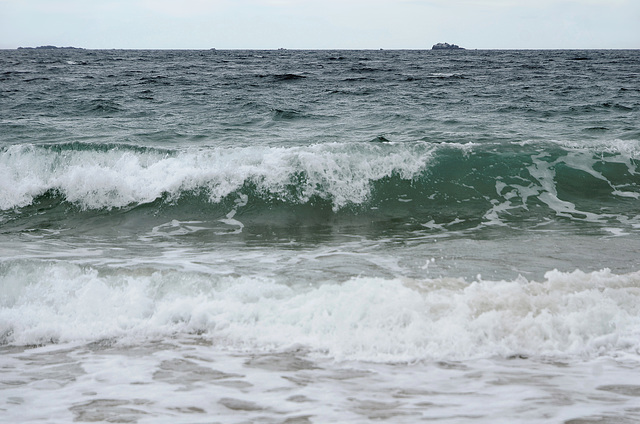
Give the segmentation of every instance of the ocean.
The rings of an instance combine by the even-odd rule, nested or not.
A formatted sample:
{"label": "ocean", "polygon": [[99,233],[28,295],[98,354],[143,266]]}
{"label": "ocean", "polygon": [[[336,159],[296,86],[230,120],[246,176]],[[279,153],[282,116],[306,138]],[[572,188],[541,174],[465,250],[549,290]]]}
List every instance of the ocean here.
{"label": "ocean", "polygon": [[455,51],[155,51],[23,49],[0,51],[0,422],[271,423],[385,422],[622,424],[640,422],[640,50],[528,51],[459,50]]}

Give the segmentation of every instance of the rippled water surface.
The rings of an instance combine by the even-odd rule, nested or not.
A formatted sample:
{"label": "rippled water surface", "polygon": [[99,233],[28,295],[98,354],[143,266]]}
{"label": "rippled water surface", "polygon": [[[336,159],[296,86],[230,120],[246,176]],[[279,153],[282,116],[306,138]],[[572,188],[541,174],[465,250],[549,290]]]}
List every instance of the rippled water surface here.
{"label": "rippled water surface", "polygon": [[0,51],[0,409],[7,422],[39,422],[304,423],[345,422],[630,423],[640,421],[640,98],[639,51],[153,51],[19,50]]}

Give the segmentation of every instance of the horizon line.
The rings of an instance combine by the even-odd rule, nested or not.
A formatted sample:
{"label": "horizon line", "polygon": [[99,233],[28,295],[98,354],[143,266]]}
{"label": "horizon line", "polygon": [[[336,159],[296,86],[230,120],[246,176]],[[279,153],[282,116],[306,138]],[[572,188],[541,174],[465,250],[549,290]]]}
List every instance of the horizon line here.
{"label": "horizon line", "polygon": [[218,48],[214,47],[208,48],[184,47],[102,47],[95,48],[90,47],[42,45],[36,46],[1,47],[0,50],[112,50],[166,51],[276,51],[383,51],[429,51],[433,50],[438,51],[458,51],[495,50],[499,51],[510,50],[541,50],[560,51],[583,50],[640,50],[640,47],[633,48],[615,47],[600,48],[592,47],[555,47],[551,48],[547,47],[542,48],[520,47],[498,48],[489,47],[475,48],[471,48],[465,47],[457,49],[433,49],[432,47],[416,48],[405,48],[401,47],[395,48],[339,48],[328,48],[330,47],[318,48],[282,47],[272,48],[232,47]]}

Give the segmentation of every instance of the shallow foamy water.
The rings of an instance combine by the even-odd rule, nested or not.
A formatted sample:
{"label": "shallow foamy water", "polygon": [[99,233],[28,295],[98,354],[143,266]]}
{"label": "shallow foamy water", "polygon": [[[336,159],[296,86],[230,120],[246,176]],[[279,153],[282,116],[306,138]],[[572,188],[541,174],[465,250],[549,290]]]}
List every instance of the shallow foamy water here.
{"label": "shallow foamy water", "polygon": [[274,423],[343,422],[366,422],[377,421],[408,423],[425,421],[465,423],[485,422],[498,423],[540,422],[577,423],[631,423],[640,419],[640,386],[638,378],[639,357],[623,355],[585,360],[514,357],[503,359],[488,358],[469,361],[422,361],[414,363],[376,363],[361,361],[333,361],[296,348],[277,352],[236,352],[217,348],[215,343],[193,336],[123,348],[105,341],[82,345],[62,345],[37,348],[3,348],[0,363],[3,419],[7,422],[59,422],[222,423],[261,422]]}
{"label": "shallow foamy water", "polygon": [[12,422],[44,421],[48,422],[223,423],[261,422],[274,423],[369,422],[373,420],[403,423],[426,421],[466,423],[485,422],[631,423],[640,418],[640,301],[639,273],[617,274],[607,270],[589,273],[549,271],[542,280],[467,280],[449,277],[433,279],[361,277],[303,285],[261,277],[221,276],[192,271],[106,269],[67,262],[22,260],[2,264],[3,307],[0,311],[4,346],[0,348],[0,364],[3,419]]}

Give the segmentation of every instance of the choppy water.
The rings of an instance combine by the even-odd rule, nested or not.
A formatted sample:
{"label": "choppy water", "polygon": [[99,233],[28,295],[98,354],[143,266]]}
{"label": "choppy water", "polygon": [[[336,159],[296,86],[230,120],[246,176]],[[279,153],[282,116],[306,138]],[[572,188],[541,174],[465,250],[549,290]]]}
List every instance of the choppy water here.
{"label": "choppy water", "polygon": [[35,421],[184,422],[487,422],[632,423],[640,419],[640,51],[52,51],[0,51],[0,408],[7,422]]}

